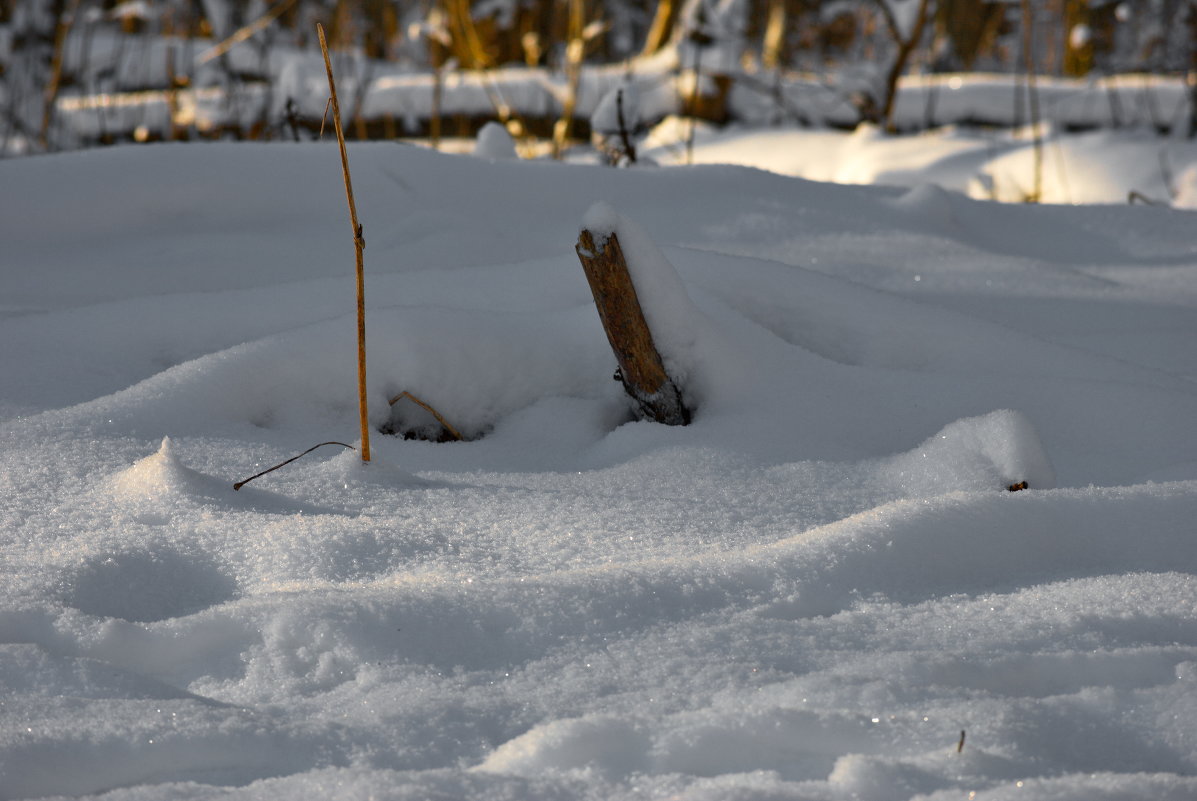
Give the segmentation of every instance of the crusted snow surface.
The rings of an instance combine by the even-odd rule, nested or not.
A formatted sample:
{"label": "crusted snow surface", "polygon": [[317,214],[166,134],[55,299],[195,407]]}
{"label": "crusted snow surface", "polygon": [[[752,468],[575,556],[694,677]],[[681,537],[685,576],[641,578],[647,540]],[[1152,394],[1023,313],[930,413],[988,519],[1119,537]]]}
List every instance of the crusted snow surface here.
{"label": "crusted snow surface", "polygon": [[[0,163],[8,198],[0,238],[0,798],[209,799],[1053,799],[1189,799],[1197,795],[1197,367],[1197,237],[1189,215],[1160,207],[1033,208],[982,203],[936,188],[835,187],[739,167],[616,169],[448,156],[395,145],[350,145],[358,207],[367,240],[368,396],[373,427],[388,420],[387,399],[408,390],[474,439],[444,445],[373,435],[371,463],[347,448],[323,448],[234,492],[232,484],[328,439],[358,445],[353,255],[335,146],[209,144],[120,148]],[[664,350],[696,401],[689,427],[632,422],[574,247],[579,224],[619,234]]]}

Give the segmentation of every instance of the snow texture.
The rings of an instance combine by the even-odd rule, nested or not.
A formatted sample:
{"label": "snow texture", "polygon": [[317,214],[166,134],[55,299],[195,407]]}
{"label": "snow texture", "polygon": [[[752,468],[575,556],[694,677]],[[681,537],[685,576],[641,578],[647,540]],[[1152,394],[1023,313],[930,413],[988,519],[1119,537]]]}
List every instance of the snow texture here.
{"label": "snow texture", "polygon": [[[330,445],[234,491],[232,484],[328,439],[358,445],[353,254],[336,145],[223,143],[116,148],[0,162],[6,198],[0,228],[0,800],[63,796],[110,800],[663,799],[1186,801],[1197,793],[1197,237],[1190,213],[1161,206],[1006,206],[967,198],[936,180],[979,154],[969,137],[933,136],[917,144],[868,133],[825,142],[824,168],[847,169],[833,148],[879,148],[858,168],[881,176],[887,147],[899,186],[835,186],[779,175],[804,157],[767,133],[697,143],[773,171],[722,165],[619,170],[577,165],[454,156],[393,144],[350,144],[356,200],[367,242],[368,396],[373,427],[389,420],[388,399],[408,390],[474,439],[440,444],[372,435],[373,460]],[[659,343],[695,405],[689,427],[633,422],[573,246],[580,224],[619,235]],[[1116,168],[1130,140],[1112,133],[1076,140]]]}

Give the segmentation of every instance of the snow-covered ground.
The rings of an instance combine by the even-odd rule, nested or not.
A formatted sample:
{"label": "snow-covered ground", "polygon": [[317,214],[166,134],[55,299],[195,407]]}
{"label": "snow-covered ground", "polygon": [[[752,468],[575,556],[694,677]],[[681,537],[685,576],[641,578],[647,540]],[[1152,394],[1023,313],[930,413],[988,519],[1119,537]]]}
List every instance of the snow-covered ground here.
{"label": "snow-covered ground", "polygon": [[[329,445],[234,492],[231,484],[320,442],[356,437],[353,250],[336,146],[211,144],[108,149],[0,162],[0,799],[102,794],[105,799],[909,799],[1193,799],[1197,792],[1197,236],[1191,212],[1146,206],[1037,207],[977,202],[925,182],[906,187],[832,186],[737,166],[607,168],[446,155],[390,143],[349,149],[366,244],[371,422],[388,422],[387,399],[406,389],[429,403],[474,441],[438,444],[374,435],[372,463]],[[573,244],[583,219],[607,221],[628,245],[664,355],[695,413],[688,428],[632,422]]]}
{"label": "snow-covered ground", "polygon": [[1041,132],[1037,170],[1035,136],[1030,128],[1006,131],[945,127],[914,135],[892,136],[865,124],[851,132],[794,128],[737,128],[721,131],[701,126],[695,131],[693,150],[688,156],[684,142],[689,136],[689,122],[672,118],[659,125],[647,138],[647,155],[664,164],[717,163],[751,166],[813,180],[853,184],[882,184],[912,188],[927,182],[979,199],[1021,203],[1035,196],[1037,184],[1040,202],[1059,204],[1108,204],[1138,202],[1197,208],[1197,141],[1184,138],[1163,138],[1139,129],[1066,133],[1045,125]]}

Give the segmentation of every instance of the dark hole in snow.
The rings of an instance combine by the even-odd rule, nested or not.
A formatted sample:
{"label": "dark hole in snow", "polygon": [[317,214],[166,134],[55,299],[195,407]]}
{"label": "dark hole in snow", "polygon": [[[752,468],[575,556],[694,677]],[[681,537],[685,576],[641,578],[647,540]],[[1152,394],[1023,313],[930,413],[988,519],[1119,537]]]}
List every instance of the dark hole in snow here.
{"label": "dark hole in snow", "polygon": [[384,435],[401,437],[406,440],[417,440],[441,443],[470,440],[480,438],[476,436],[467,436],[451,426],[447,421],[443,422],[423,403],[407,393],[402,393],[392,399],[389,419],[377,430]]}

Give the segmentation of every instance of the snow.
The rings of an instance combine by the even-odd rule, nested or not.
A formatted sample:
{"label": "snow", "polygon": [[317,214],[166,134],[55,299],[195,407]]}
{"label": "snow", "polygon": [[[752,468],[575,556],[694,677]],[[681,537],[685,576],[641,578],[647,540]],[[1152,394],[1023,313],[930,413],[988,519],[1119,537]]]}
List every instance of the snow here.
{"label": "snow", "polygon": [[[446,154],[395,144],[350,144],[350,164],[366,242],[370,422],[389,420],[388,398],[407,390],[433,406],[471,441],[439,444],[371,434],[372,462],[346,447],[324,447],[235,491],[231,485],[327,440],[358,446],[353,253],[336,145],[223,143],[112,148],[0,162],[6,195],[0,240],[0,799],[72,796],[133,799],[983,799],[1188,799],[1197,795],[1197,293],[1197,242],[1190,211],[1144,205],[1034,206],[981,202],[959,194],[977,168],[1027,147],[1014,136],[985,150],[963,131],[900,139],[865,131],[810,154],[817,132],[701,135],[694,156],[754,164],[610,168]],[[633,421],[573,246],[580,227],[618,233],[654,334],[695,409],[686,428]],[[1072,203],[1091,196],[1162,141],[1109,132],[1058,140],[1066,155],[1108,164],[1104,173],[1069,172]],[[864,187],[817,183],[778,172],[844,174],[852,160]],[[1166,143],[1178,177],[1192,160],[1181,142]]]}
{"label": "snow", "polygon": [[514,141],[507,129],[499,122],[491,121],[483,125],[479,132],[473,152],[477,156],[490,159],[513,159],[517,157],[517,153]]}
{"label": "snow", "polygon": [[[765,129],[751,128],[701,132],[691,155],[692,163],[741,164],[812,180],[914,187],[930,183],[980,199],[1022,203],[1035,192],[1035,147],[1031,130],[1000,133],[950,127],[908,136],[887,136],[874,126],[862,125],[852,132],[785,128]],[[1193,209],[1193,168],[1197,163],[1197,144],[1185,139],[1167,139],[1132,131],[1100,131],[1070,134],[1047,129],[1041,139],[1040,202],[1058,204],[1123,204],[1133,192],[1151,202]],[[675,124],[667,121],[648,137],[649,155],[661,163],[679,164],[687,159],[676,144]]]}
{"label": "snow", "polygon": [[[246,41],[220,53],[189,38],[124,34],[76,25],[66,39],[64,74],[72,77],[57,100],[51,134],[54,151],[135,137],[172,138],[172,126],[206,137],[239,132],[239,136],[291,138],[291,115],[315,127],[324,116],[328,81],[320,51],[287,43],[291,35],[278,33],[264,52],[262,42]],[[624,88],[625,112],[649,126],[680,110],[697,85],[705,95],[719,94],[714,75],[731,78],[726,107],[731,119],[753,125],[785,123],[852,128],[861,121],[854,94],[876,91],[881,76],[875,63],[845,62],[830,72],[769,72],[746,68],[742,60],[747,3],[689,0],[683,12],[691,22],[677,27],[678,40],[655,55],[607,65],[587,65],[580,75],[573,113],[613,131],[613,90]],[[436,75],[404,61],[375,60],[342,50],[332,55],[340,93],[357,101],[345,110],[406,137],[428,127],[434,114],[478,118],[502,112],[526,120],[557,120],[570,100],[569,78],[562,72],[512,65],[482,71],[447,69]],[[1075,79],[1039,75],[1034,85],[1038,120],[1062,129],[1148,127],[1187,132],[1190,95],[1184,76],[1122,73]],[[902,75],[893,112],[893,123],[904,132],[949,125],[1020,127],[1032,119],[1031,101],[1023,81],[1009,74],[934,73]],[[18,108],[3,145],[8,155],[41,151],[24,130],[40,126],[41,101]],[[10,66],[16,86],[38,79],[40,64],[17,58]],[[695,31],[697,9],[704,8],[705,31],[714,38],[708,47],[696,47],[686,37]],[[902,0],[893,4],[901,26],[912,24],[918,0]],[[417,42],[436,31],[418,23],[404,48],[421,47]],[[187,88],[172,88],[171,76],[190,76]],[[223,7],[208,18],[222,24],[229,14]],[[0,26],[0,54],[7,49],[5,26]]]}
{"label": "snow", "polygon": [[590,125],[593,132],[608,136],[618,136],[622,130],[633,133],[640,124],[640,105],[638,91],[634,83],[629,81],[608,91],[601,98],[590,117]]}

